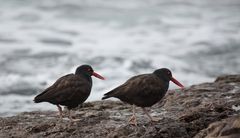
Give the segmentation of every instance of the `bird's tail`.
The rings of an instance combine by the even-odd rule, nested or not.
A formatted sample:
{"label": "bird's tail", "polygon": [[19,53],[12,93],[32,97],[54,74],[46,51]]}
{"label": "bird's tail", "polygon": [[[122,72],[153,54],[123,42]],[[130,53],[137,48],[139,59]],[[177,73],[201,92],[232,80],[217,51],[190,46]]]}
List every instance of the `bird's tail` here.
{"label": "bird's tail", "polygon": [[120,87],[118,87],[104,94],[104,97],[103,95],[102,100],[107,99],[112,97],[116,97],[118,95],[118,91]]}
{"label": "bird's tail", "polygon": [[102,96],[102,100],[107,99],[113,96],[112,93],[114,92],[112,91],[105,93],[103,97]]}
{"label": "bird's tail", "polygon": [[102,100],[104,100],[110,98],[110,96],[105,94],[102,98]]}
{"label": "bird's tail", "polygon": [[42,99],[38,96],[36,96],[33,101],[36,103],[38,103],[42,102]]}

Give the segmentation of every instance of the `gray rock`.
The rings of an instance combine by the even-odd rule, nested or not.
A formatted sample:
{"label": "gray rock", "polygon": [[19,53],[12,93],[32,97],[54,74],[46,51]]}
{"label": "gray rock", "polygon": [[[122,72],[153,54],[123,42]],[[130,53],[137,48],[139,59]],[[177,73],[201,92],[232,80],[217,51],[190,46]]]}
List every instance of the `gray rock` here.
{"label": "gray rock", "polygon": [[57,112],[49,111],[41,112],[37,111],[33,112],[25,112],[16,116],[0,118],[0,137],[8,138],[9,137],[26,137],[39,138],[43,137],[58,138],[66,137],[75,138],[83,137],[84,138],[100,137],[105,138],[127,138],[125,137],[135,138],[139,137],[146,138],[201,138],[205,137],[210,138],[218,137],[227,138],[234,138],[240,137],[240,118],[239,111],[236,107],[240,104],[240,75],[226,75],[218,78],[212,83],[205,83],[189,87],[182,90],[175,90],[169,91],[163,100],[151,108],[151,115],[162,119],[158,122],[151,123],[139,107],[137,111],[138,127],[128,125],[127,121],[131,114],[131,108],[130,106],[119,101],[100,101],[85,103],[75,110],[75,117],[81,120],[71,125],[67,119],[61,120],[57,117]]}

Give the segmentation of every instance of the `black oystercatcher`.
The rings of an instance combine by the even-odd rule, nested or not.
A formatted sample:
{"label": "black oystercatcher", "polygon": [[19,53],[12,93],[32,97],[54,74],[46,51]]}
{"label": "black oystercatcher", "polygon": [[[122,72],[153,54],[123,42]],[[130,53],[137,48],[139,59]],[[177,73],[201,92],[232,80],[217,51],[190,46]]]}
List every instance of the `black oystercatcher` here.
{"label": "black oystercatcher", "polygon": [[166,93],[169,87],[169,81],[173,82],[180,87],[183,88],[184,86],[173,77],[172,78],[172,74],[170,70],[166,68],[160,68],[162,69],[155,70],[153,73],[149,74],[144,74],[132,77],[123,84],[107,93],[106,93],[102,99],[103,100],[108,98],[113,97],[120,99],[122,101],[132,105],[133,110],[133,114],[131,118],[129,119],[129,123],[132,124],[137,125],[136,117],[135,116],[135,105],[141,107],[147,116],[149,117],[151,121],[158,121],[158,120],[151,117],[146,110],[145,107],[150,107],[162,99]]}
{"label": "black oystercatcher", "polygon": [[81,66],[80,66],[76,69],[75,74],[69,74],[62,77],[57,80],[53,85],[49,87],[40,94],[35,97],[34,100],[35,103],[46,102],[52,103],[58,107],[60,118],[62,118],[62,109],[60,105],[65,106],[67,107],[70,121],[73,121],[70,110],[76,107],[80,104],[81,104],[87,99],[90,94],[92,86],[92,79],[91,77],[92,75],[100,79],[105,80],[103,79],[105,78],[93,71],[92,67],[88,65],[83,65]]}

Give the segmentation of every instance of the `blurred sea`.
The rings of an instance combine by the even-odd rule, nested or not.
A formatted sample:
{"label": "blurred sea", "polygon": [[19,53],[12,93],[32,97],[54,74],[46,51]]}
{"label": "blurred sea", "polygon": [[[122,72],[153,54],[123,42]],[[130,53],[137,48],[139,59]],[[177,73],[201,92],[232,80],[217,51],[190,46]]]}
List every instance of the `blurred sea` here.
{"label": "blurred sea", "polygon": [[[0,0],[0,103],[0,116],[9,116],[23,111],[42,110],[56,110],[56,107],[47,103],[34,104],[32,100],[35,95],[51,84],[58,78],[68,73],[72,73],[78,65],[85,64],[91,64],[95,70],[107,78],[107,80],[103,81],[93,78],[93,89],[88,101],[99,100],[104,93],[123,82],[130,77],[137,74],[151,72],[157,68],[166,67],[171,69],[175,77],[186,86],[207,81],[213,81],[216,76],[223,74],[231,74],[240,73],[240,0],[118,0],[6,0]],[[172,83],[170,88],[177,88]]]}

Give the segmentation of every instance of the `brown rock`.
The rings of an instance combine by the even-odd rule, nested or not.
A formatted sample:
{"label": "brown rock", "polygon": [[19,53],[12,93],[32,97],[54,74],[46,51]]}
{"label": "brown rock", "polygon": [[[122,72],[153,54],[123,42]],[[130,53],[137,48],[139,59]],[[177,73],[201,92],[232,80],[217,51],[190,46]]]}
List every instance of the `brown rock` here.
{"label": "brown rock", "polygon": [[205,137],[208,138],[240,138],[240,116],[235,117],[229,118],[210,124],[208,128],[201,131],[195,138]]}

